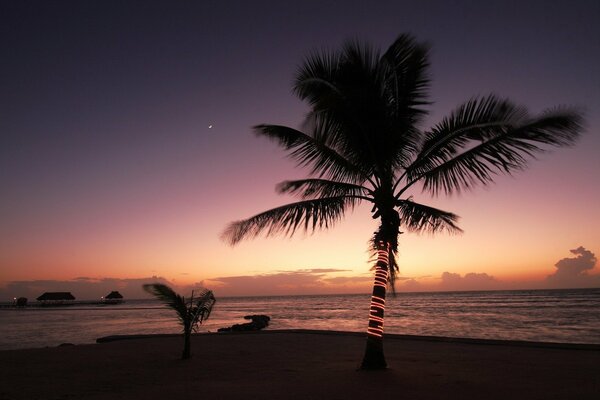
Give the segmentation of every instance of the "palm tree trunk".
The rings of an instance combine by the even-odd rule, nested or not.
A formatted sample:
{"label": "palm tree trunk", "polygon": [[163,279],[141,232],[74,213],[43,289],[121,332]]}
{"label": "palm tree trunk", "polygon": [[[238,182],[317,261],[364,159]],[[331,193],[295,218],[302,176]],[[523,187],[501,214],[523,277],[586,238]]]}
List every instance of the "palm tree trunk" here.
{"label": "palm tree trunk", "polygon": [[185,324],[184,327],[184,348],[182,354],[182,359],[189,359],[191,356],[191,325],[189,324]]}
{"label": "palm tree trunk", "polygon": [[371,301],[368,329],[367,330],[367,340],[364,358],[361,365],[361,369],[366,369],[371,370],[387,368],[383,347],[383,330],[385,301],[388,278],[389,262],[389,254],[390,244],[384,240],[377,243],[377,258],[375,276]]}

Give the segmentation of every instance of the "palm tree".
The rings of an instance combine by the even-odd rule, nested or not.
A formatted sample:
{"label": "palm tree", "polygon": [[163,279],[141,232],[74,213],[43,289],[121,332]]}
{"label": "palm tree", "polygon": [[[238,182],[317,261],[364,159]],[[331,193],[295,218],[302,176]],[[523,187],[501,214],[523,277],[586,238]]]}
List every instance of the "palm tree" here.
{"label": "palm tree", "polygon": [[429,81],[428,74],[428,47],[404,33],[383,54],[359,42],[348,42],[337,52],[314,53],[306,58],[296,74],[293,88],[296,95],[311,107],[300,130],[284,126],[263,124],[253,127],[256,134],[273,140],[284,148],[300,167],[309,167],[309,178],[282,182],[277,187],[278,192],[296,195],[299,201],[266,211],[247,219],[230,223],[222,237],[232,244],[261,233],[291,235],[298,230],[311,231],[328,228],[343,217],[345,212],[362,202],[370,203],[372,216],[380,225],[372,237],[372,249],[377,258],[368,327],[366,349],[362,369],[384,369],[386,365],[383,349],[383,329],[386,289],[393,286],[397,270],[396,256],[400,229],[412,232],[460,232],[457,215],[416,202],[407,192],[416,186],[433,195],[455,193],[482,184],[489,184],[498,173],[510,173],[524,168],[529,160],[549,146],[572,145],[581,132],[582,118],[578,111],[567,107],[554,108],[532,117],[524,107],[493,95],[473,98],[460,106],[431,129],[423,130],[420,125],[427,113]]}
{"label": "palm tree", "polygon": [[144,284],[143,289],[152,294],[168,306],[176,311],[179,320],[183,327],[184,339],[184,348],[182,354],[182,359],[188,359],[192,356],[190,347],[192,330],[196,329],[198,324],[200,324],[209,317],[216,300],[211,290],[202,289],[195,297],[193,292],[187,304],[185,297],[179,295],[166,285],[156,283],[154,284]]}

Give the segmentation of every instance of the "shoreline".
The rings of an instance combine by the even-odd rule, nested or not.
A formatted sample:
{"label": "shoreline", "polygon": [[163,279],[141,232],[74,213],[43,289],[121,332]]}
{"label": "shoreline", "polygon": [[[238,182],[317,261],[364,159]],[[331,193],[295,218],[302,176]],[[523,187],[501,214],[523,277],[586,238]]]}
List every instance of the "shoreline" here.
{"label": "shoreline", "polygon": [[[386,319],[385,333],[543,342],[586,344],[600,344],[600,291],[594,289],[581,292],[570,291],[566,294],[551,290],[546,293],[516,292],[512,295],[499,295],[495,292],[482,292],[485,294],[425,294],[390,297]],[[129,300],[123,305],[98,306],[97,305],[18,309],[0,309],[0,319],[4,322],[0,328],[0,350],[51,347],[62,343],[87,344],[95,343],[97,338],[113,334],[125,335],[151,333],[180,333],[180,328],[173,312],[155,299],[141,301]],[[253,314],[266,314],[273,318],[267,329],[331,329],[364,333],[367,324],[368,302],[352,295],[336,296],[330,299],[320,296],[286,296],[243,299],[222,298],[213,316],[199,327],[201,332],[211,332],[240,323],[242,316]],[[32,321],[40,328],[33,330]]]}
{"label": "shoreline", "polygon": [[197,393],[208,398],[230,399],[267,394],[272,399],[362,399],[376,395],[399,396],[409,399],[555,399],[595,399],[600,390],[600,345],[575,346],[537,345],[527,342],[496,341],[400,335],[386,335],[384,346],[389,369],[382,371],[357,371],[364,349],[364,333],[307,330],[265,331],[255,332],[201,333],[192,336],[192,359],[185,361],[179,359],[183,344],[182,335],[168,335],[137,337],[128,336],[95,344],[33,349],[0,351],[0,399],[5,400],[64,398],[105,399],[159,398],[189,396]]}
{"label": "shoreline", "polygon": [[[472,344],[506,346],[545,348],[600,351],[600,343],[574,343],[533,341],[458,337],[402,334],[386,334],[384,336],[384,342],[388,339],[441,342]],[[366,333],[361,332],[328,330],[304,329],[267,329],[258,331],[232,332],[205,332],[192,334],[192,336],[211,335],[231,335],[266,334],[304,334],[327,335],[352,336],[366,338]],[[101,337],[96,339],[96,343],[107,343],[117,341],[159,338],[178,337],[182,337],[181,333],[171,334],[142,334],[112,335]]]}

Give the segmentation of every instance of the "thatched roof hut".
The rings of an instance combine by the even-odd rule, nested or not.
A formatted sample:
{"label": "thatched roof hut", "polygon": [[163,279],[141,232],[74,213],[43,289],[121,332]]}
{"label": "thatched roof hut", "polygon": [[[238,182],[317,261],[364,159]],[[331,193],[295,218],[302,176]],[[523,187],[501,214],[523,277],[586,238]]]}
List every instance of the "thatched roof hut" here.
{"label": "thatched roof hut", "polygon": [[105,299],[115,299],[115,300],[119,299],[123,299],[123,296],[117,291],[111,291],[106,297],[105,295]]}
{"label": "thatched roof hut", "polygon": [[117,291],[112,291],[106,296],[102,298],[102,303],[107,304],[119,304],[123,302],[123,296]]}
{"label": "thatched roof hut", "polygon": [[75,297],[69,292],[46,292],[36,299],[44,304],[59,304],[70,303],[74,301]]}

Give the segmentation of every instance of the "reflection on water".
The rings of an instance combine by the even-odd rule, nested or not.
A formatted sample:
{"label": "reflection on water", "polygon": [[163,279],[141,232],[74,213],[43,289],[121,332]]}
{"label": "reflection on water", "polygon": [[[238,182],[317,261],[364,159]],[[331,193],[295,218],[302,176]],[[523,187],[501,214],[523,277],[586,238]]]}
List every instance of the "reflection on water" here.
{"label": "reflection on water", "polygon": [[[485,292],[402,293],[387,300],[385,330],[390,333],[443,336],[581,343],[600,343],[600,289],[576,290],[505,291]],[[98,337],[121,334],[178,333],[180,329],[174,312],[153,300],[133,300],[122,304],[107,306],[80,305],[52,308],[31,307],[24,309],[0,308],[0,349],[54,346],[65,342],[78,344],[95,342]],[[313,329],[363,331],[366,327],[369,303],[369,295],[292,296],[227,298],[219,298],[211,317],[200,328],[200,332],[215,331],[219,328],[243,322],[243,315],[264,314],[271,316],[271,324],[268,329]]]}

